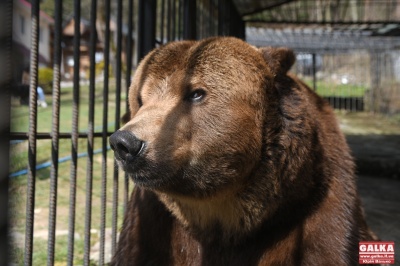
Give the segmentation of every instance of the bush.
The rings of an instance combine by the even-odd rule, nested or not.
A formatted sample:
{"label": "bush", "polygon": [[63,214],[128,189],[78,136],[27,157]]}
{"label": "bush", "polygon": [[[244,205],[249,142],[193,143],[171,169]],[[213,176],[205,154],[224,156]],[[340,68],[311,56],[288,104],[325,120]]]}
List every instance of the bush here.
{"label": "bush", "polygon": [[45,94],[51,94],[52,92],[53,74],[53,68],[43,67],[38,69],[38,84],[43,90]]}
{"label": "bush", "polygon": [[[105,64],[104,60],[101,61],[95,64],[95,76],[98,77],[101,75],[104,75]],[[113,75],[111,63],[109,65],[109,77],[112,77]],[[88,78],[90,76],[89,69],[87,74]]]}

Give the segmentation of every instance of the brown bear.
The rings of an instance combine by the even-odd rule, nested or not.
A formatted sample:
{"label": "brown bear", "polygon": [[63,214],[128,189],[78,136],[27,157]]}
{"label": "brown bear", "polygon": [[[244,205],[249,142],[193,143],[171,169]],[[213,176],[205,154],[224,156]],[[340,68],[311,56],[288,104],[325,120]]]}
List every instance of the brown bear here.
{"label": "brown bear", "polygon": [[356,189],[353,160],[343,135],[340,131],[331,107],[300,80],[287,73],[295,60],[293,51],[282,48],[256,48],[239,39],[228,37],[218,37],[197,41],[173,42],[152,51],[141,62],[134,76],[129,94],[130,120],[110,137],[111,146],[120,165],[134,181],[135,187],[128,205],[116,252],[113,258],[113,265],[355,265],[358,261],[358,241],[375,239],[366,224]]}

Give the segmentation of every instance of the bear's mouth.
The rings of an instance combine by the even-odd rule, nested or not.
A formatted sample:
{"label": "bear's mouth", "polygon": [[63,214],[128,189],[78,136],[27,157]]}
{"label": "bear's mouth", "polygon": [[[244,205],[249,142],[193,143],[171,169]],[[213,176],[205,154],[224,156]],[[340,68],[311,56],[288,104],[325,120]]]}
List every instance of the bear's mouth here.
{"label": "bear's mouth", "polygon": [[162,178],[151,176],[136,172],[134,173],[128,174],[129,176],[135,184],[135,185],[148,188],[156,188],[162,186],[163,182]]}
{"label": "bear's mouth", "polygon": [[142,157],[138,157],[132,162],[128,164],[120,161],[122,168],[125,172],[132,180],[136,185],[149,188],[153,187],[160,187],[165,183],[168,178],[169,174],[169,167],[164,166],[153,163],[149,161]]}

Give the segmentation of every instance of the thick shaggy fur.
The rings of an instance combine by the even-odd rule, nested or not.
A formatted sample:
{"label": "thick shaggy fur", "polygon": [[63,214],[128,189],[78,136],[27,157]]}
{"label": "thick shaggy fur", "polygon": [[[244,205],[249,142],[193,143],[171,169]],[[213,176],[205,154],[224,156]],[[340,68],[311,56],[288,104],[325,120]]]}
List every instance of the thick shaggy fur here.
{"label": "thick shaggy fur", "polygon": [[[113,264],[118,265],[356,265],[358,258],[358,241],[374,239],[366,224],[356,190],[353,161],[348,147],[335,119],[331,107],[297,78],[286,74],[296,59],[290,50],[279,48],[255,48],[236,38],[211,38],[197,42],[186,41],[171,43],[154,50],[143,59],[135,74],[129,95],[130,121],[120,130],[127,130],[146,143],[145,149],[133,163],[122,166],[136,184],[128,207]],[[193,93],[200,90],[202,97],[194,100]]]}

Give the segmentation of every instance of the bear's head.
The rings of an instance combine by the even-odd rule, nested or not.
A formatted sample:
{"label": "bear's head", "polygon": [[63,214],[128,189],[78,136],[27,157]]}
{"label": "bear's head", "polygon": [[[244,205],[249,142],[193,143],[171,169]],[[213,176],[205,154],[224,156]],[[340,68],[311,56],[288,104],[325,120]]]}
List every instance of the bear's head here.
{"label": "bear's head", "polygon": [[268,109],[275,108],[278,103],[269,100],[275,92],[274,80],[280,76],[284,76],[294,62],[294,55],[290,50],[278,48],[266,48],[258,49],[236,38],[211,38],[196,42],[192,41],[173,42],[154,50],[145,57],[137,68],[129,93],[130,119],[122,128],[111,136],[110,141],[120,165],[131,177],[137,185],[158,192],[186,197],[205,198],[220,193],[242,188],[248,179],[259,166],[265,152],[265,134],[266,114],[274,114]]}

